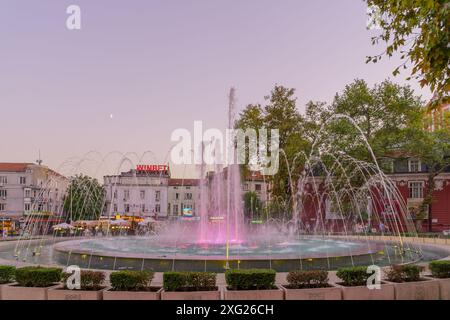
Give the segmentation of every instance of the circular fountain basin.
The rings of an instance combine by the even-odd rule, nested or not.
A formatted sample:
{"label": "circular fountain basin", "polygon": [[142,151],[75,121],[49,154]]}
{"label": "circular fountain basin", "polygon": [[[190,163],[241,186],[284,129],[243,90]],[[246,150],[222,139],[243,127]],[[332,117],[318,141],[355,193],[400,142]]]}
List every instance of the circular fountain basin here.
{"label": "circular fountain basin", "polygon": [[253,242],[230,244],[228,260],[226,254],[226,244],[203,244],[191,243],[159,242],[154,238],[125,237],[127,238],[110,238],[77,240],[58,243],[53,246],[53,260],[63,265],[76,265],[86,268],[111,269],[116,270],[125,269],[163,271],[204,271],[223,272],[225,268],[270,268],[280,271],[289,271],[299,269],[326,269],[330,270],[349,265],[365,265],[372,264],[383,265],[402,262],[410,262],[420,258],[420,254],[414,250],[409,250],[404,257],[398,254],[392,245],[378,242],[346,241],[341,239],[323,238],[304,238],[293,241],[281,242]]}

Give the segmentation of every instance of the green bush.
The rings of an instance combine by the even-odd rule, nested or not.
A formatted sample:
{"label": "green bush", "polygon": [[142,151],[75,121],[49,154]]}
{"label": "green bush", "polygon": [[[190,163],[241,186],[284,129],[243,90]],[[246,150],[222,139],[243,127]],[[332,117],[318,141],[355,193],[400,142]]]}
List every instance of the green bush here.
{"label": "green bush", "polygon": [[227,285],[230,290],[262,290],[273,289],[275,286],[275,281],[276,271],[271,269],[240,269],[238,270],[227,270],[225,276]]}
{"label": "green bush", "polygon": [[313,270],[309,271],[292,271],[288,273],[287,277],[287,281],[289,285],[288,287],[293,289],[312,288],[323,288],[329,286],[328,281],[328,272],[321,270]]}
{"label": "green bush", "polygon": [[367,267],[363,266],[356,266],[354,267],[347,267],[338,269],[337,273],[336,274],[338,278],[342,280],[344,285],[347,286],[365,286],[367,283],[368,276],[369,278],[371,274],[367,273]]}
{"label": "green bush", "polygon": [[14,281],[14,277],[16,268],[12,266],[0,266],[0,284],[4,284],[9,283]]}
{"label": "green bush", "polygon": [[450,260],[441,260],[439,261],[434,261],[430,262],[429,267],[433,276],[433,277],[440,278],[450,278]]}
{"label": "green bush", "polygon": [[31,266],[29,267],[17,268],[15,271],[15,279],[17,283],[21,286],[26,287],[48,287],[61,281],[62,270],[58,268],[46,268],[38,266]]}
{"label": "green bush", "polygon": [[111,272],[110,276],[110,282],[113,290],[118,291],[146,291],[150,286],[152,280],[154,276],[154,272],[144,271],[133,271],[128,270],[124,271]]}
{"label": "green bush", "polygon": [[394,265],[390,267],[386,273],[386,276],[389,281],[398,283],[405,282],[409,282],[420,281],[420,273],[424,268],[420,266],[416,265]]}
{"label": "green bush", "polygon": [[216,273],[200,272],[164,272],[163,277],[163,284],[164,290],[169,291],[209,291],[216,290]]}
{"label": "green bush", "polygon": [[[104,287],[105,275],[103,272],[86,270],[82,270],[80,276],[81,283],[80,284],[81,290],[92,291],[100,290]],[[71,273],[64,273],[63,275],[63,279],[64,287],[67,288],[67,281],[68,277],[72,275]]]}

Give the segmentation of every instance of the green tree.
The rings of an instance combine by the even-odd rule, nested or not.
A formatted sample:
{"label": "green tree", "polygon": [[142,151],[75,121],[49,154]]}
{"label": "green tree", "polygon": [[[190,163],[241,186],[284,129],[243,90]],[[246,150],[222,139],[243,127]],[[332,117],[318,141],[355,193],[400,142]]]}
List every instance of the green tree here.
{"label": "green tree", "polygon": [[249,105],[240,114],[234,127],[245,130],[251,128],[257,131],[261,128],[274,129],[279,129],[279,139],[280,157],[279,170],[277,174],[266,178],[271,185],[271,193],[274,199],[277,199],[284,211],[291,212],[293,207],[293,194],[295,194],[295,181],[297,180],[303,164],[298,156],[299,152],[307,148],[308,142],[304,136],[303,127],[303,119],[296,107],[295,89],[285,87],[276,85],[269,96],[264,97],[267,102],[264,107],[258,104]]}
{"label": "green tree", "polygon": [[[421,130],[423,126],[423,103],[409,86],[402,86],[387,80],[370,88],[364,80],[358,79],[346,86],[342,93],[336,95],[332,104],[328,110],[328,114],[343,114],[351,118],[362,130],[376,156],[381,156],[394,149],[398,149],[404,143],[411,130]],[[334,138],[333,144],[338,148],[361,160],[373,161],[366,145],[356,128],[346,119],[331,122],[329,130]]]}
{"label": "green tree", "polygon": [[448,93],[450,89],[450,82],[449,78],[450,68],[450,3],[446,0],[366,0],[368,5],[378,9],[374,13],[373,17],[382,30],[381,34],[372,38],[372,45],[378,44],[380,41],[386,43],[386,50],[378,55],[368,57],[367,62],[378,62],[384,55],[390,57],[399,50],[403,63],[394,70],[392,74],[397,75],[402,67],[407,68],[409,64],[412,68],[412,76],[419,80],[421,86],[429,86],[432,91],[436,91],[439,95],[438,104],[448,100]]}
{"label": "green tree", "polygon": [[64,210],[66,218],[66,221],[87,220],[98,220],[104,208],[105,200],[105,189],[100,185],[96,179],[83,175],[77,175],[71,179],[71,182],[67,191],[64,203]]}

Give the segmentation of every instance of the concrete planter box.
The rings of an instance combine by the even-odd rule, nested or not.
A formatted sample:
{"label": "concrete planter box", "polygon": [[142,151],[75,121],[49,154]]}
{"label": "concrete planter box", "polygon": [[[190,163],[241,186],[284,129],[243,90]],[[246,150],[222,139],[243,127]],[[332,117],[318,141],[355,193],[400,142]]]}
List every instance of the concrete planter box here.
{"label": "concrete planter box", "polygon": [[47,294],[48,296],[48,300],[102,300],[103,294],[104,289],[99,290],[95,291],[79,290],[75,290],[63,289],[63,285],[60,285],[49,289]]}
{"label": "concrete planter box", "polygon": [[350,287],[337,284],[342,290],[342,296],[343,300],[395,300],[395,293],[394,284],[390,283],[386,283],[382,282],[380,290],[374,289],[370,290],[367,286],[360,286]]}
{"label": "concrete planter box", "polygon": [[228,290],[225,286],[224,291],[224,300],[284,300],[284,291],[280,288],[269,290]]}
{"label": "concrete planter box", "polygon": [[291,289],[281,286],[284,291],[286,301],[287,300],[342,300],[342,292],[341,288],[334,286],[323,288],[299,289]]}
{"label": "concrete planter box", "polygon": [[447,279],[435,279],[437,280],[439,284],[440,294],[440,299],[443,300],[450,300],[450,278],[445,278]]}
{"label": "concrete planter box", "polygon": [[160,290],[150,292],[146,291],[111,291],[111,288],[108,289],[104,291],[103,292],[103,300],[160,300],[161,296],[162,288],[158,289]]}
{"label": "concrete planter box", "polygon": [[17,285],[17,282],[12,284],[2,286],[2,300],[47,300],[48,296],[48,290],[55,287],[60,285],[53,285],[55,286],[40,288],[42,287],[22,287]]}
{"label": "concrete planter box", "polygon": [[440,294],[439,281],[434,279],[424,279],[424,281],[414,282],[397,283],[393,283],[395,290],[395,300],[439,300]]}
{"label": "concrete planter box", "polygon": [[13,283],[7,283],[5,284],[0,284],[0,300],[2,300],[2,295],[3,287],[7,286]]}
{"label": "concrete planter box", "polygon": [[219,290],[211,291],[204,291],[174,292],[170,292],[163,290],[161,292],[161,300],[220,300],[220,292]]}

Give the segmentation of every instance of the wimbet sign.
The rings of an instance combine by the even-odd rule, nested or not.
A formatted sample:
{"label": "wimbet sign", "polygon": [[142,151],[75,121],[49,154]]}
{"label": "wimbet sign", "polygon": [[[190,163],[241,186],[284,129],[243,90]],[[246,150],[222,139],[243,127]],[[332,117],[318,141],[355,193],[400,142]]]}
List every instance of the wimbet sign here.
{"label": "wimbet sign", "polygon": [[264,175],[274,175],[278,172],[279,166],[279,129],[270,129],[270,135],[268,129],[264,128],[243,130],[241,129],[226,129],[225,133],[219,129],[215,128],[203,130],[203,121],[194,121],[194,126],[193,135],[188,129],[182,128],[174,130],[171,135],[171,141],[176,143],[171,150],[171,162],[177,165],[222,165],[226,166],[235,164],[246,165],[253,171],[258,171]]}

